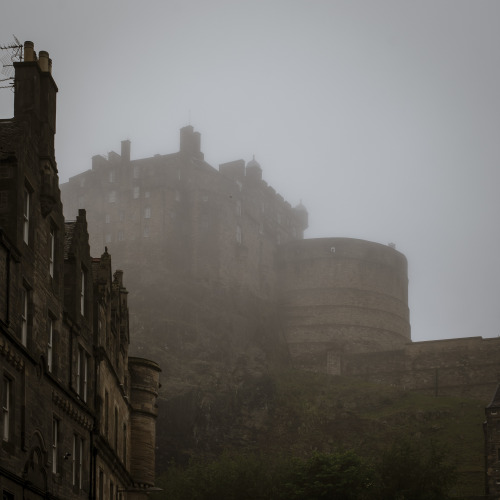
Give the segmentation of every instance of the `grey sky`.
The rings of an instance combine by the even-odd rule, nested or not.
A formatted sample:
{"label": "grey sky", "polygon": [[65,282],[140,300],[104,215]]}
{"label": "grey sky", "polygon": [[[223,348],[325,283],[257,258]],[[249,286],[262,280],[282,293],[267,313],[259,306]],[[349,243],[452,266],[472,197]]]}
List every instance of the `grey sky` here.
{"label": "grey sky", "polygon": [[[56,153],[61,181],[91,167],[91,156],[119,149],[121,139],[132,140],[132,159],[178,151],[178,129],[190,122],[201,135],[206,160],[213,165],[240,158],[251,160],[253,153],[263,168],[263,177],[293,205],[302,200],[308,209],[311,223],[305,237],[344,236],[395,244],[408,257],[412,339],[417,340],[471,336],[491,337],[500,334],[500,226],[497,219],[500,212],[500,1],[306,0],[262,1],[160,0],[134,1],[4,0],[0,9],[0,45],[12,42],[12,35],[35,42],[35,50],[47,50],[53,60],[53,75],[59,87]],[[0,117],[12,116],[13,93],[0,89]]]}

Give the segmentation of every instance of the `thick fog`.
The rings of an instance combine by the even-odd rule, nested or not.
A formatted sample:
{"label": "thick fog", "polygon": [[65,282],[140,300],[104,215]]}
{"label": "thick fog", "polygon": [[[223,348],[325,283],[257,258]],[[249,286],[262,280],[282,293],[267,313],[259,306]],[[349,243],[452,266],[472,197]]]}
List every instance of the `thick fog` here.
{"label": "thick fog", "polygon": [[[305,237],[344,236],[395,244],[408,258],[412,339],[417,340],[472,336],[494,337],[500,333],[500,195],[500,1],[490,1],[288,0],[278,1],[160,0],[134,1],[4,0],[0,9],[0,45],[32,39],[36,51],[47,50],[53,61],[53,75],[59,87],[56,150],[61,182],[91,166],[91,156],[119,150],[121,139],[132,140],[132,159],[178,151],[178,129],[190,123],[202,134],[202,150],[212,166],[240,158],[250,160],[254,154],[263,169],[263,178],[293,205],[302,201],[309,211],[310,226]],[[0,117],[12,117],[13,92],[0,88]]]}

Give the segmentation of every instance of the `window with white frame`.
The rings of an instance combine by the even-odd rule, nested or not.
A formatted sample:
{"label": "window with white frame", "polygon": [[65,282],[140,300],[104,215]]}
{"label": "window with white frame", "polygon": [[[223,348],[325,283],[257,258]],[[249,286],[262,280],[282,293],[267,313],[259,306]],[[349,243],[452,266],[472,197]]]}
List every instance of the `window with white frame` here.
{"label": "window with white frame", "polygon": [[84,269],[82,267],[81,272],[81,277],[80,298],[80,311],[82,316],[84,316],[86,311],[85,310],[85,301],[86,281],[86,274]]}
{"label": "window with white frame", "polygon": [[54,343],[54,320],[49,316],[48,323],[48,331],[47,354],[47,366],[48,372],[53,372],[53,365]]}
{"label": "window with white frame", "polygon": [[108,201],[109,203],[113,203],[116,202],[116,191],[110,191],[108,195]]}
{"label": "window with white frame", "polygon": [[133,169],[133,178],[139,178],[140,171],[138,166],[134,166]]}
{"label": "window with white frame", "polygon": [[140,193],[140,189],[139,186],[135,186],[133,189],[133,198],[135,199],[139,198]]}
{"label": "window with white frame", "polygon": [[107,214],[105,216],[105,223],[108,224],[110,223],[110,216],[111,215]]}
{"label": "window with white frame", "polygon": [[242,241],[242,234],[240,226],[237,226],[236,231],[236,240],[240,245]]}
{"label": "window with white frame", "polygon": [[85,441],[78,434],[74,434],[73,437],[72,460],[72,485],[80,490],[82,489],[83,485],[83,465],[84,455]]}
{"label": "window with white frame", "polygon": [[72,457],[72,484],[74,487],[77,483],[77,461],[78,441],[78,437],[75,433],[73,436]]}
{"label": "window with white frame", "polygon": [[23,217],[23,238],[25,243],[28,244],[29,242],[29,235],[30,215],[31,195],[28,189],[25,186],[24,190],[24,194]]}
{"label": "window with white frame", "polygon": [[54,269],[55,247],[55,230],[51,228],[50,235],[50,241],[49,262],[49,273],[51,278],[55,277],[54,276]]}
{"label": "window with white frame", "polygon": [[53,417],[52,432],[52,473],[57,474],[58,460],[59,435],[59,422],[57,418]]}
{"label": "window with white frame", "polygon": [[22,305],[21,314],[21,342],[23,346],[27,347],[28,335],[28,320],[29,298],[29,290],[24,286],[22,289],[21,307]]}
{"label": "window with white frame", "polygon": [[123,427],[122,437],[123,441],[123,451],[122,449],[123,457],[122,455],[123,462],[126,466],[127,456],[127,426],[124,422]]}
{"label": "window with white frame", "polygon": [[2,436],[3,440],[8,442],[10,439],[11,403],[12,383],[11,379],[4,375],[3,382],[2,395],[3,431]]}
{"label": "window with white frame", "polygon": [[151,209],[150,207],[146,207],[144,211],[144,218],[148,219],[151,218]]}
{"label": "window with white frame", "polygon": [[78,463],[79,469],[79,489],[81,490],[83,487],[83,463],[84,459],[85,441],[83,438],[80,438],[79,457],[79,465]]}
{"label": "window with white frame", "polygon": [[88,368],[89,358],[87,354],[83,348],[79,346],[77,355],[76,380],[75,388],[77,393],[84,402],[88,401],[87,400],[88,384]]}
{"label": "window with white frame", "polygon": [[110,171],[109,174],[109,182],[111,183],[115,182],[115,173],[114,171]]}
{"label": "window with white frame", "polygon": [[242,214],[241,201],[239,200],[237,200],[236,205],[236,214],[237,216],[241,216]]}

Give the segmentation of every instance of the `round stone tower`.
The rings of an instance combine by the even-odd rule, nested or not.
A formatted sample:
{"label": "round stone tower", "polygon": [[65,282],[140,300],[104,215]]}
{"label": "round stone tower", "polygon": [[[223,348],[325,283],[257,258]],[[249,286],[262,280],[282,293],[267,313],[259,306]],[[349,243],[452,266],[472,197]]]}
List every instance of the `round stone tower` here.
{"label": "round stone tower", "polygon": [[411,341],[409,321],[407,259],[391,245],[387,246],[368,241],[346,238],[323,238],[293,241],[281,246],[279,250],[279,263],[285,334],[294,363],[304,368],[340,374],[340,357],[343,352],[368,352],[396,349]]}
{"label": "round stone tower", "polygon": [[156,403],[158,394],[160,367],[154,362],[143,358],[129,357],[128,362],[130,377],[130,402],[132,407],[131,418],[131,442],[133,449],[131,456],[131,475],[136,486],[140,488],[146,488],[154,485],[155,469],[155,423],[158,412]]}

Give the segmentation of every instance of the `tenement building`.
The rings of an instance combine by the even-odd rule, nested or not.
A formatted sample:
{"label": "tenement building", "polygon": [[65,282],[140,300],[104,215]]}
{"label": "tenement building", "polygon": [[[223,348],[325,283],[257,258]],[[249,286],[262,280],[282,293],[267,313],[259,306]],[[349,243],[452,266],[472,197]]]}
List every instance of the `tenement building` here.
{"label": "tenement building", "polygon": [[15,87],[14,118],[0,120],[0,396],[1,403],[0,442],[0,488],[4,500],[51,498],[142,499],[154,485],[156,399],[159,386],[159,366],[152,361],[128,356],[129,332],[127,293],[121,271],[112,272],[111,259],[106,249],[99,258],[91,258],[85,209],[79,210],[74,221],[64,221],[54,149],[57,87],[52,76],[49,55],[42,50],[37,56],[32,42],[25,42],[24,58],[15,63]]}

